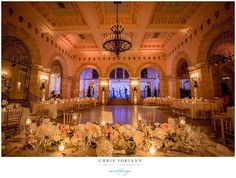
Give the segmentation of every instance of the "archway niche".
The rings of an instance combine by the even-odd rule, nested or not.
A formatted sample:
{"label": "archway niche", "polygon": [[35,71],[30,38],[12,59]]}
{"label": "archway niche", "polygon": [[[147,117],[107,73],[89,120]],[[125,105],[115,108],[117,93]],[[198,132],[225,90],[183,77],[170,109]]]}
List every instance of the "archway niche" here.
{"label": "archway niche", "polygon": [[97,70],[96,70],[92,68],[86,68],[81,72],[80,77],[80,97],[89,97],[98,98],[99,94],[99,85],[98,78],[99,76]]}
{"label": "archway niche", "polygon": [[53,97],[59,97],[61,96],[62,86],[62,75],[63,73],[62,66],[58,60],[56,60],[52,62],[51,67],[52,70],[51,71],[50,79],[49,90],[50,95],[51,99]]}
{"label": "archway niche", "polygon": [[2,38],[2,95],[3,99],[7,99],[11,101],[17,100],[20,101],[27,101],[29,93],[30,75],[32,60],[31,54],[27,46],[19,39],[13,36],[6,36]]}
{"label": "archway niche", "polygon": [[140,74],[140,92],[141,98],[152,97],[159,97],[160,95],[160,80],[159,75],[156,69],[148,67],[143,69]]}
{"label": "archway niche", "polygon": [[214,92],[214,96],[217,97],[224,97],[225,101],[228,107],[229,106],[234,105],[234,72],[235,74],[234,67],[234,33],[231,31],[227,31],[217,36],[212,42],[208,50],[207,57],[209,64],[211,67],[213,83]]}
{"label": "archway niche", "polygon": [[110,74],[109,89],[109,95],[110,99],[115,98],[130,98],[130,88],[129,75],[128,71],[120,67],[113,69]]}
{"label": "archway niche", "polygon": [[191,89],[189,73],[188,69],[188,65],[187,61],[183,58],[181,58],[177,65],[177,76],[179,84],[179,88],[180,98],[191,98]]}

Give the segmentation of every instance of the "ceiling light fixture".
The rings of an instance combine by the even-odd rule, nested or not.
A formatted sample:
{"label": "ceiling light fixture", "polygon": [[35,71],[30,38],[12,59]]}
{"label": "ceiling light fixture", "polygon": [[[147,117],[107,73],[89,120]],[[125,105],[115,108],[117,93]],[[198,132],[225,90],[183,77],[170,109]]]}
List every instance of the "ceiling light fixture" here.
{"label": "ceiling light fixture", "polygon": [[131,39],[123,34],[121,33],[124,32],[124,28],[122,24],[118,22],[118,5],[122,3],[120,2],[114,2],[115,5],[116,3],[117,17],[116,22],[113,26],[112,24],[111,30],[113,34],[109,35],[104,39],[103,44],[103,48],[108,51],[113,52],[117,55],[117,58],[121,52],[124,52],[131,49],[132,46]]}

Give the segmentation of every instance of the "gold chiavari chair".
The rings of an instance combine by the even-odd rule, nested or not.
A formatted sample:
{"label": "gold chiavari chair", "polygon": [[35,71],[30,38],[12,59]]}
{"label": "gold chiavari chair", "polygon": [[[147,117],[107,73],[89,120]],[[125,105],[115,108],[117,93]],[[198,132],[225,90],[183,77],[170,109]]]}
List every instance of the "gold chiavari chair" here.
{"label": "gold chiavari chair", "polygon": [[155,123],[155,113],[153,112],[149,112],[145,113],[138,113],[141,115],[143,122],[147,125],[152,125],[150,124]]}
{"label": "gold chiavari chair", "polygon": [[12,131],[15,134],[19,133],[20,130],[21,118],[23,112],[23,108],[21,107],[19,108],[8,108],[5,113],[6,113],[5,116],[4,120],[2,120],[2,130],[5,131],[5,132],[6,137],[9,133],[11,135]]}
{"label": "gold chiavari chair", "polygon": [[231,118],[228,117],[226,113],[221,113],[223,112],[218,111],[214,103],[212,103],[211,106],[212,117],[213,123],[214,131],[217,132],[217,128],[219,128],[220,126],[221,138],[223,143],[225,144],[225,134],[233,135],[232,128],[232,123]]}
{"label": "gold chiavari chair", "polygon": [[41,125],[44,119],[47,119],[52,120],[53,118],[51,111],[48,109],[39,109],[37,112],[37,125]]}
{"label": "gold chiavari chair", "polygon": [[64,113],[63,118],[63,124],[66,125],[77,125],[81,123],[82,114],[80,113]]}

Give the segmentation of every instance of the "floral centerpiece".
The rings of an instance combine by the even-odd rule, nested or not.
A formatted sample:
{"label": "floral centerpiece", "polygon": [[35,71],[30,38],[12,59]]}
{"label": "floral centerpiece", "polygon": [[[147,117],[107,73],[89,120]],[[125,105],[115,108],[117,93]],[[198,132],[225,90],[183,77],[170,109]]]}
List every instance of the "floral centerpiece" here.
{"label": "floral centerpiece", "polygon": [[195,153],[197,152],[202,140],[200,132],[187,124],[183,126],[177,125],[172,125],[165,123],[162,124],[156,123],[149,125],[145,125],[140,128],[127,124],[122,126],[118,124],[110,125],[98,125],[91,123],[74,125],[74,126],[65,125],[49,122],[43,124],[31,132],[30,141],[36,149],[38,143],[38,148],[42,147],[49,151],[53,151],[57,150],[58,146],[63,143],[66,148],[70,148],[81,149],[87,152],[87,150],[91,147],[95,148],[98,156],[110,156],[116,152],[122,154],[135,154],[137,150],[149,151],[152,146],[157,150],[164,151],[174,151],[183,152],[189,154]]}

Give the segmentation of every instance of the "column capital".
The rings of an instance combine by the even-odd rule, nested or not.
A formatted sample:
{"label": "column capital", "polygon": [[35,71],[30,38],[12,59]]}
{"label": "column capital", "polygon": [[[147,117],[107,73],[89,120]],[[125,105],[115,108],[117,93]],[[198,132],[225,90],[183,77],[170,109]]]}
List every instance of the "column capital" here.
{"label": "column capital", "polygon": [[51,69],[49,68],[47,68],[42,65],[37,64],[33,64],[31,68],[32,70],[36,70],[41,71],[46,73],[50,73],[51,71]]}
{"label": "column capital", "polygon": [[203,67],[208,66],[209,63],[207,62],[202,62],[198,63],[194,65],[188,67],[189,72],[199,69]]}

